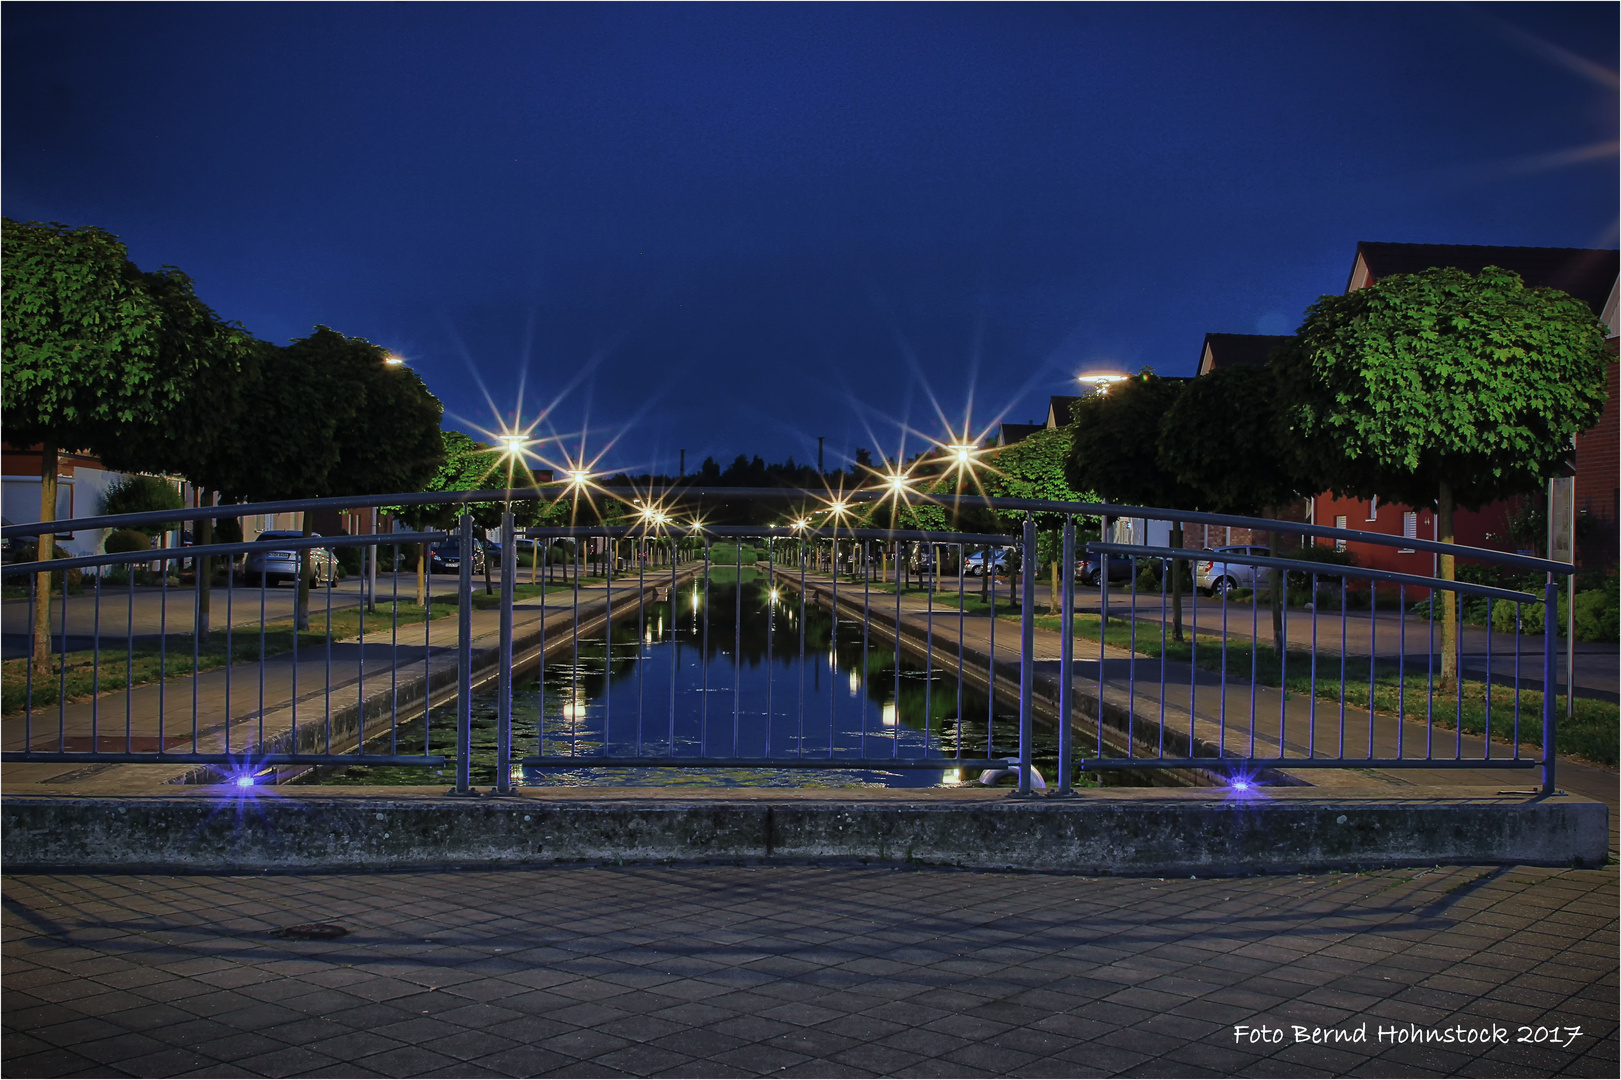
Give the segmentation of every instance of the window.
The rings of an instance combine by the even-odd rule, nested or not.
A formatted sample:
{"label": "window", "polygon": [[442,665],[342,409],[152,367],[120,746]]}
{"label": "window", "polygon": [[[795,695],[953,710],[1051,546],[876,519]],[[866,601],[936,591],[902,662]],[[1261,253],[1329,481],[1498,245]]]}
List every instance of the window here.
{"label": "window", "polygon": [[1375,496],[1370,500],[1368,514],[1366,520],[1371,521],[1377,520],[1377,516],[1379,497]]}
{"label": "window", "polygon": [[[1334,520],[1334,528],[1339,529],[1346,529],[1348,525],[1348,520],[1346,515],[1337,515]],[[1346,550],[1347,546],[1347,541],[1342,538],[1336,538],[1334,545],[1335,551],[1342,552]]]}
{"label": "window", "polygon": [[[1417,537],[1418,523],[1418,515],[1416,511],[1403,512],[1402,534],[1404,538],[1412,539]],[[1399,553],[1411,553],[1416,549],[1410,548],[1402,548]]]}

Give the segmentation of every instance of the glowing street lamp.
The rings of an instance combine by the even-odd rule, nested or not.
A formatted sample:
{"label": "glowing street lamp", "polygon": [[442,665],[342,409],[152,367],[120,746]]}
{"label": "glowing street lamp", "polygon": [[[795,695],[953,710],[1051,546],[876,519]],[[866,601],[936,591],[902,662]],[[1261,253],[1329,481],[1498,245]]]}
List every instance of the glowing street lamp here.
{"label": "glowing street lamp", "polygon": [[497,437],[502,447],[502,451],[505,456],[514,458],[521,457],[529,444],[530,440],[524,434],[501,434]]}
{"label": "glowing street lamp", "polygon": [[402,357],[392,353],[384,356],[383,363],[388,366],[400,366],[406,364],[406,360]]}
{"label": "glowing street lamp", "polygon": [[583,487],[589,484],[592,478],[592,474],[587,470],[575,469],[571,469],[564,472],[570,486],[577,488]]}
{"label": "glowing street lamp", "polygon": [[1128,380],[1130,376],[1125,374],[1117,373],[1096,373],[1078,376],[1077,381],[1090,386],[1097,394],[1106,394],[1112,386]]}

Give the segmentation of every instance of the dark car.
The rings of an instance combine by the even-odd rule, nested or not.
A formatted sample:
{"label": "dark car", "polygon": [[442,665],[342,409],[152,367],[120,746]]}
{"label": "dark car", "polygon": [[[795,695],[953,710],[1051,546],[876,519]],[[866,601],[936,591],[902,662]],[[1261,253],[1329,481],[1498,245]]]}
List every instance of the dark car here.
{"label": "dark car", "polygon": [[[451,538],[433,545],[430,549],[430,571],[438,573],[448,573],[459,572],[462,558],[459,538]],[[480,575],[485,569],[485,543],[476,537],[473,541],[472,562],[472,572]]]}
{"label": "dark car", "polygon": [[[1077,561],[1076,579],[1084,585],[1093,586],[1099,584],[1102,572],[1102,556],[1091,555]],[[1136,573],[1135,560],[1125,556],[1111,555],[1109,559],[1109,578],[1110,582],[1130,580]]]}

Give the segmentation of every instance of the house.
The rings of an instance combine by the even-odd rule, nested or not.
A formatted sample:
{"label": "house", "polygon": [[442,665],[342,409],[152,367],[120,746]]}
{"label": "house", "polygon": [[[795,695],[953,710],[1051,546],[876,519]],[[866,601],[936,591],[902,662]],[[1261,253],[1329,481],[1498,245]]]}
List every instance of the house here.
{"label": "house", "polygon": [[[38,445],[20,448],[5,443],[0,446],[0,512],[6,525],[37,522],[40,518],[42,448]],[[124,474],[106,469],[97,458],[83,454],[61,452],[58,459],[57,520],[100,515],[105,494]],[[107,530],[81,530],[76,533],[57,533],[53,542],[73,557],[98,554]]]}
{"label": "house", "polygon": [[1051,396],[1049,403],[1049,409],[1045,425],[1046,429],[1055,429],[1067,426],[1071,421],[1070,406],[1082,398],[1079,396]]}
{"label": "house", "polygon": [[[1347,294],[1388,276],[1446,266],[1474,274],[1491,265],[1516,272],[1527,285],[1559,289],[1587,303],[1606,325],[1612,352],[1616,347],[1617,278],[1621,255],[1616,250],[1381,243],[1359,242],[1346,289]],[[1621,496],[1617,484],[1617,418],[1608,405],[1598,425],[1576,437],[1576,504],[1585,526],[1577,557],[1584,567],[1616,564],[1616,520]],[[1317,524],[1410,537],[1437,538],[1438,522],[1433,506],[1414,507],[1372,499],[1343,499],[1326,492],[1310,500],[1309,519]],[[1460,544],[1512,551],[1519,546],[1509,534],[1511,517],[1523,505],[1523,499],[1493,503],[1475,511],[1459,510],[1454,516],[1454,535]],[[1432,574],[1435,560],[1429,553],[1350,543],[1361,565],[1417,574]],[[1608,372],[1609,401],[1616,400],[1616,364],[1611,362]]]}
{"label": "house", "polygon": [[1052,426],[1034,423],[1021,424],[1011,423],[1001,423],[995,445],[999,448],[1014,445],[1035,433]]}
{"label": "house", "polygon": [[1291,340],[1291,335],[1273,335],[1206,333],[1195,377],[1203,376],[1218,367],[1249,366],[1265,366],[1273,349]]}

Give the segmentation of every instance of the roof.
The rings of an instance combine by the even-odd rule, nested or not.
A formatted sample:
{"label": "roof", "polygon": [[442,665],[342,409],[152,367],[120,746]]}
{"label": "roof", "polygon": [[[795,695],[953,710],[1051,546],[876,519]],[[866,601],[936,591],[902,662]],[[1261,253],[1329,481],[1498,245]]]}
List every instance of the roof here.
{"label": "roof", "polygon": [[1050,399],[1047,426],[1053,428],[1066,426],[1072,422],[1069,410],[1071,405],[1075,402],[1081,400],[1081,396],[1052,396]]}
{"label": "roof", "polygon": [[1273,349],[1291,339],[1291,335],[1271,335],[1206,333],[1197,370],[1197,375],[1204,375],[1215,367],[1262,366],[1266,364]]}
{"label": "roof", "polygon": [[1475,275],[1489,265],[1516,272],[1528,286],[1556,288],[1586,302],[1596,315],[1603,312],[1621,269],[1621,251],[1601,249],[1387,243],[1359,241],[1346,293],[1393,274],[1417,273],[1435,267],[1452,267]]}
{"label": "roof", "polygon": [[1046,429],[1044,424],[1032,424],[1001,423],[997,443],[999,447],[1011,446],[1037,432]]}

